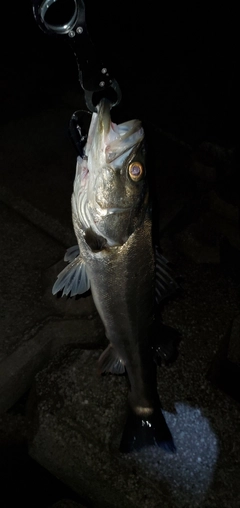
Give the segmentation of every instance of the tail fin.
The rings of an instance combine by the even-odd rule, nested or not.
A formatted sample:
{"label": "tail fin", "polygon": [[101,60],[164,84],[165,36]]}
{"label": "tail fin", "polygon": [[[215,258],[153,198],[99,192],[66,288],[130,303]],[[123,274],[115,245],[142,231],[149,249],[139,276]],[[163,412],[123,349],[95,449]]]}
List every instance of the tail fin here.
{"label": "tail fin", "polygon": [[172,436],[164,417],[159,403],[150,416],[140,416],[134,413],[132,409],[129,409],[129,413],[120,444],[120,452],[124,453],[128,453],[139,450],[144,447],[154,445],[159,447],[168,452],[175,452],[176,450]]}

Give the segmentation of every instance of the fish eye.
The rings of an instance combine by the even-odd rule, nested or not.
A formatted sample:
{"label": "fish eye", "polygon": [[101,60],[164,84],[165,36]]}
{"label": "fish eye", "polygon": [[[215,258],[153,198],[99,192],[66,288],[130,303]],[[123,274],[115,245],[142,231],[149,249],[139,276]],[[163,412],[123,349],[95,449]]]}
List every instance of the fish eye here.
{"label": "fish eye", "polygon": [[132,162],[129,166],[128,170],[130,178],[134,181],[139,181],[143,175],[144,171],[142,164],[139,162]]}

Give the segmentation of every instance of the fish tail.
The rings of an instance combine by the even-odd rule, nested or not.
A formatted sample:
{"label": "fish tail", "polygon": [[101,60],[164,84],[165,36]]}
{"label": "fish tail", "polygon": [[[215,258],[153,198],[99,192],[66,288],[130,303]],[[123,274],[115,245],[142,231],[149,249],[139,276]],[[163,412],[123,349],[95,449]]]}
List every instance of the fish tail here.
{"label": "fish tail", "polygon": [[153,413],[147,416],[139,415],[134,412],[132,408],[129,408],[129,412],[121,440],[119,451],[123,453],[128,453],[139,450],[144,447],[149,446],[157,446],[168,452],[175,452],[176,450],[172,436],[161,410],[160,401],[154,409]]}

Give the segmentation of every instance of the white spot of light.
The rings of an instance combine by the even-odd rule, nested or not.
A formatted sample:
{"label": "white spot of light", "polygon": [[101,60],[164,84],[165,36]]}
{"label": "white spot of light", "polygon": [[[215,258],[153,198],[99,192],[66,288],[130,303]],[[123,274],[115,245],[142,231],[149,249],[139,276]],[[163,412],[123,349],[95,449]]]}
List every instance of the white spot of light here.
{"label": "white spot of light", "polygon": [[192,407],[184,403],[175,403],[176,414],[169,413],[164,411],[164,415],[172,434],[177,450],[175,454],[167,453],[161,449],[153,446],[143,449],[139,452],[133,454],[132,459],[139,468],[143,468],[149,479],[155,482],[164,480],[169,486],[172,496],[177,500],[182,502],[189,503],[193,506],[197,503],[202,502],[211,483],[216,465],[219,451],[218,441],[216,436],[212,429],[208,420],[202,413],[200,409]]}

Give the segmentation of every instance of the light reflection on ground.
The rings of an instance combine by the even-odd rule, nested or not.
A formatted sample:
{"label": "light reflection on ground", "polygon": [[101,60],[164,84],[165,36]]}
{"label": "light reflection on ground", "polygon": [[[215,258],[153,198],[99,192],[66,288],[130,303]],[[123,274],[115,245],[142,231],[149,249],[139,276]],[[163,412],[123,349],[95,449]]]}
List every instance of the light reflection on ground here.
{"label": "light reflection on ground", "polygon": [[164,412],[164,415],[172,433],[177,450],[175,454],[169,454],[156,447],[145,448],[140,452],[133,453],[130,460],[138,464],[139,469],[144,469],[144,475],[153,480],[164,480],[168,483],[173,497],[179,500],[188,502],[197,503],[203,500],[210,485],[212,480],[218,456],[219,447],[217,438],[212,429],[206,417],[202,415],[201,410],[190,406],[184,403],[175,403],[176,414]]}

